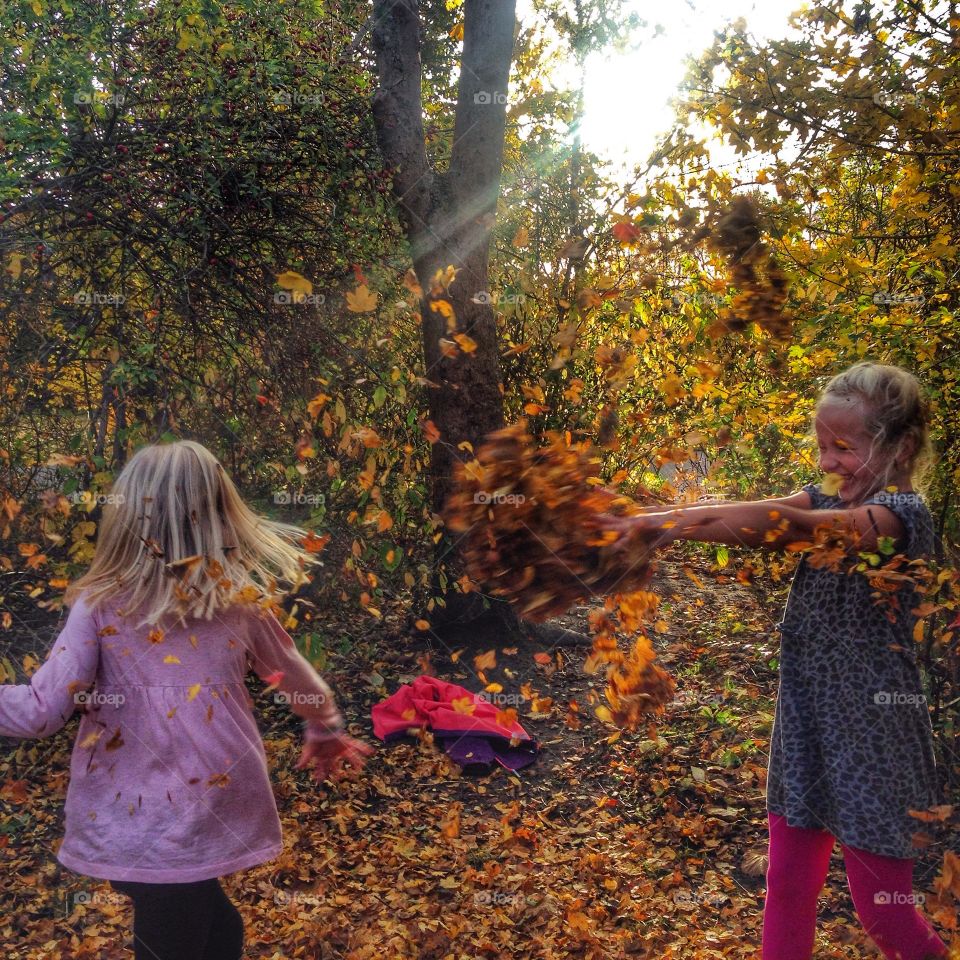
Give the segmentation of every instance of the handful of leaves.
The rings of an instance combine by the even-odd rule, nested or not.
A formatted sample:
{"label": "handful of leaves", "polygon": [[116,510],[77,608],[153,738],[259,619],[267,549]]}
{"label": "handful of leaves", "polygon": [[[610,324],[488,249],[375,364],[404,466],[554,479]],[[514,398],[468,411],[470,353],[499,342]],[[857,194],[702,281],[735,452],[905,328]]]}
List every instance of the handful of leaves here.
{"label": "handful of leaves", "polygon": [[461,547],[470,577],[488,585],[491,593],[512,603],[522,618],[538,623],[564,612],[581,598],[636,590],[648,580],[650,556],[637,544],[636,562],[626,567],[607,548],[622,536],[611,519],[638,512],[634,502],[603,487],[588,452],[568,446],[560,435],[551,432],[548,446],[537,450],[523,420],[490,435],[472,462],[458,464],[455,491],[448,500],[445,519],[449,530],[464,534]]}
{"label": "handful of leaves", "polygon": [[523,420],[490,435],[471,461],[457,466],[455,491],[449,498],[444,518],[450,531],[463,534],[461,545],[469,577],[486,585],[491,593],[513,604],[521,618],[538,623],[567,611],[576,601],[593,596],[607,596],[603,613],[591,616],[595,644],[585,666],[590,673],[606,665],[608,706],[596,709],[600,718],[634,730],[643,715],[659,709],[673,697],[673,679],[654,662],[655,654],[648,638],[641,633],[626,653],[617,646],[617,632],[636,634],[655,613],[660,598],[642,589],[651,575],[652,548],[633,537],[631,563],[610,549],[622,535],[616,520],[639,513],[637,503],[602,486],[589,450],[570,447],[556,431],[549,434],[547,446],[537,449]]}

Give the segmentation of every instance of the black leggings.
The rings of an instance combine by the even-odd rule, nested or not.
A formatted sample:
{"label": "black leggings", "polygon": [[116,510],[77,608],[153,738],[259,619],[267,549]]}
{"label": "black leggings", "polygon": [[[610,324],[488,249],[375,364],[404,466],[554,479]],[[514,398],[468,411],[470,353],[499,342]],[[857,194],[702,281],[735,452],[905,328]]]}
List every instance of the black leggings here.
{"label": "black leggings", "polygon": [[238,960],[242,956],[244,934],[242,916],[223,891],[217,877],[199,882],[161,884],[120,881],[110,881],[114,889],[131,897],[134,905],[134,960]]}

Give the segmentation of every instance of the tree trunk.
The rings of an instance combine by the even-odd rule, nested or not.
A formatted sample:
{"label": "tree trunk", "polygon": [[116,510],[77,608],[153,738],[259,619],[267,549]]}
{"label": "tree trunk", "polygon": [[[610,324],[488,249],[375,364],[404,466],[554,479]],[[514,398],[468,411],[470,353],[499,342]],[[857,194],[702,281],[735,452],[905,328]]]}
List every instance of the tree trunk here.
{"label": "tree trunk", "polygon": [[[499,194],[506,120],[506,95],[514,45],[515,0],[466,0],[463,51],[451,159],[447,172],[433,171],[425,150],[421,93],[420,22],[417,0],[374,0],[373,39],[380,85],[371,102],[379,145],[389,168],[421,290],[421,326],[430,416],[441,437],[432,447],[431,492],[433,510],[440,514],[450,492],[454,463],[473,455],[459,446],[466,441],[475,449],[486,435],[504,425],[501,375],[496,324],[488,282],[489,250]],[[455,543],[443,537],[438,546],[449,583],[463,573]],[[450,592],[445,597],[448,614],[458,606],[458,618],[476,615],[476,593],[464,596],[469,610]],[[435,282],[452,265],[457,271],[451,284]]]}

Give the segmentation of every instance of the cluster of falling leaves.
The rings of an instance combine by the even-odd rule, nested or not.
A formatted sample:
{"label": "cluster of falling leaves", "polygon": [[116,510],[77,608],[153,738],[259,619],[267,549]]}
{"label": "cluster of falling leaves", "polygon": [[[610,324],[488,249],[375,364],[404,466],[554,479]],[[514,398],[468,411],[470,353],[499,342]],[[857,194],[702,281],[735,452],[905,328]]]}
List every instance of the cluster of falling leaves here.
{"label": "cluster of falling leaves", "polygon": [[744,330],[753,322],[779,340],[788,340],[793,321],[784,307],[788,293],[788,279],[776,257],[762,238],[758,210],[754,201],[747,197],[736,197],[722,214],[692,237],[693,241],[706,238],[708,247],[723,256],[728,264],[728,280],[739,291],[708,332],[713,337]]}
{"label": "cluster of falling leaves", "polygon": [[[955,609],[955,601],[948,599],[956,594],[957,571],[951,568],[941,569],[924,558],[912,558],[896,550],[891,538],[879,537],[877,547],[868,551],[862,548],[862,535],[854,526],[837,519],[832,523],[818,523],[807,540],[792,541],[785,544],[786,550],[805,554],[808,566],[839,574],[863,576],[870,583],[872,601],[884,609],[886,617],[895,623],[901,615],[904,604],[919,603],[909,609],[916,618],[914,639],[918,644],[922,641],[928,625],[927,621],[934,614]],[[842,480],[838,475],[827,473],[820,484],[821,491],[832,496],[838,493]],[[784,520],[767,532],[766,539],[771,542],[786,532],[789,524]],[[946,632],[940,643],[949,643],[953,638],[953,632]],[[897,494],[897,487],[887,487],[886,493]],[[771,519],[777,520],[777,511],[771,511]]]}
{"label": "cluster of falling leaves", "polygon": [[[591,457],[589,448],[572,446],[568,437],[551,431],[546,445],[538,449],[524,421],[490,434],[471,461],[458,464],[454,490],[446,505],[445,518],[449,530],[463,535],[461,548],[469,576],[512,604],[521,618],[537,623],[567,611],[575,602],[593,596],[607,596],[604,612],[593,619],[594,647],[585,667],[590,673],[606,666],[608,707],[601,708],[599,716],[620,726],[635,730],[642,716],[661,709],[671,699],[675,685],[669,675],[657,665],[650,641],[643,633],[644,623],[656,613],[659,597],[642,589],[651,575],[652,547],[634,538],[629,563],[622,552],[612,549],[622,535],[612,522],[637,512],[635,503],[603,487],[596,473],[597,458]],[[617,634],[637,635],[629,651],[619,648]]]}

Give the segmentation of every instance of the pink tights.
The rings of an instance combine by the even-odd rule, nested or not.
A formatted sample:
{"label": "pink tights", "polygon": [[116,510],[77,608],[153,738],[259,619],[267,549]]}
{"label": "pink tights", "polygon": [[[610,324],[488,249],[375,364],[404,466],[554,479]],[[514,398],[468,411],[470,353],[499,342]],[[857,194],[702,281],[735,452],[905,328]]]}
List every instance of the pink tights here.
{"label": "pink tights", "polygon": [[[762,960],[810,960],[814,944],[818,896],[825,882],[835,839],[828,831],[790,827],[783,816],[770,812],[769,817],[770,845],[762,939]],[[857,914],[865,930],[888,960],[930,960],[946,956],[946,946],[915,907],[912,891],[913,860],[888,857],[841,845],[849,887]]]}

